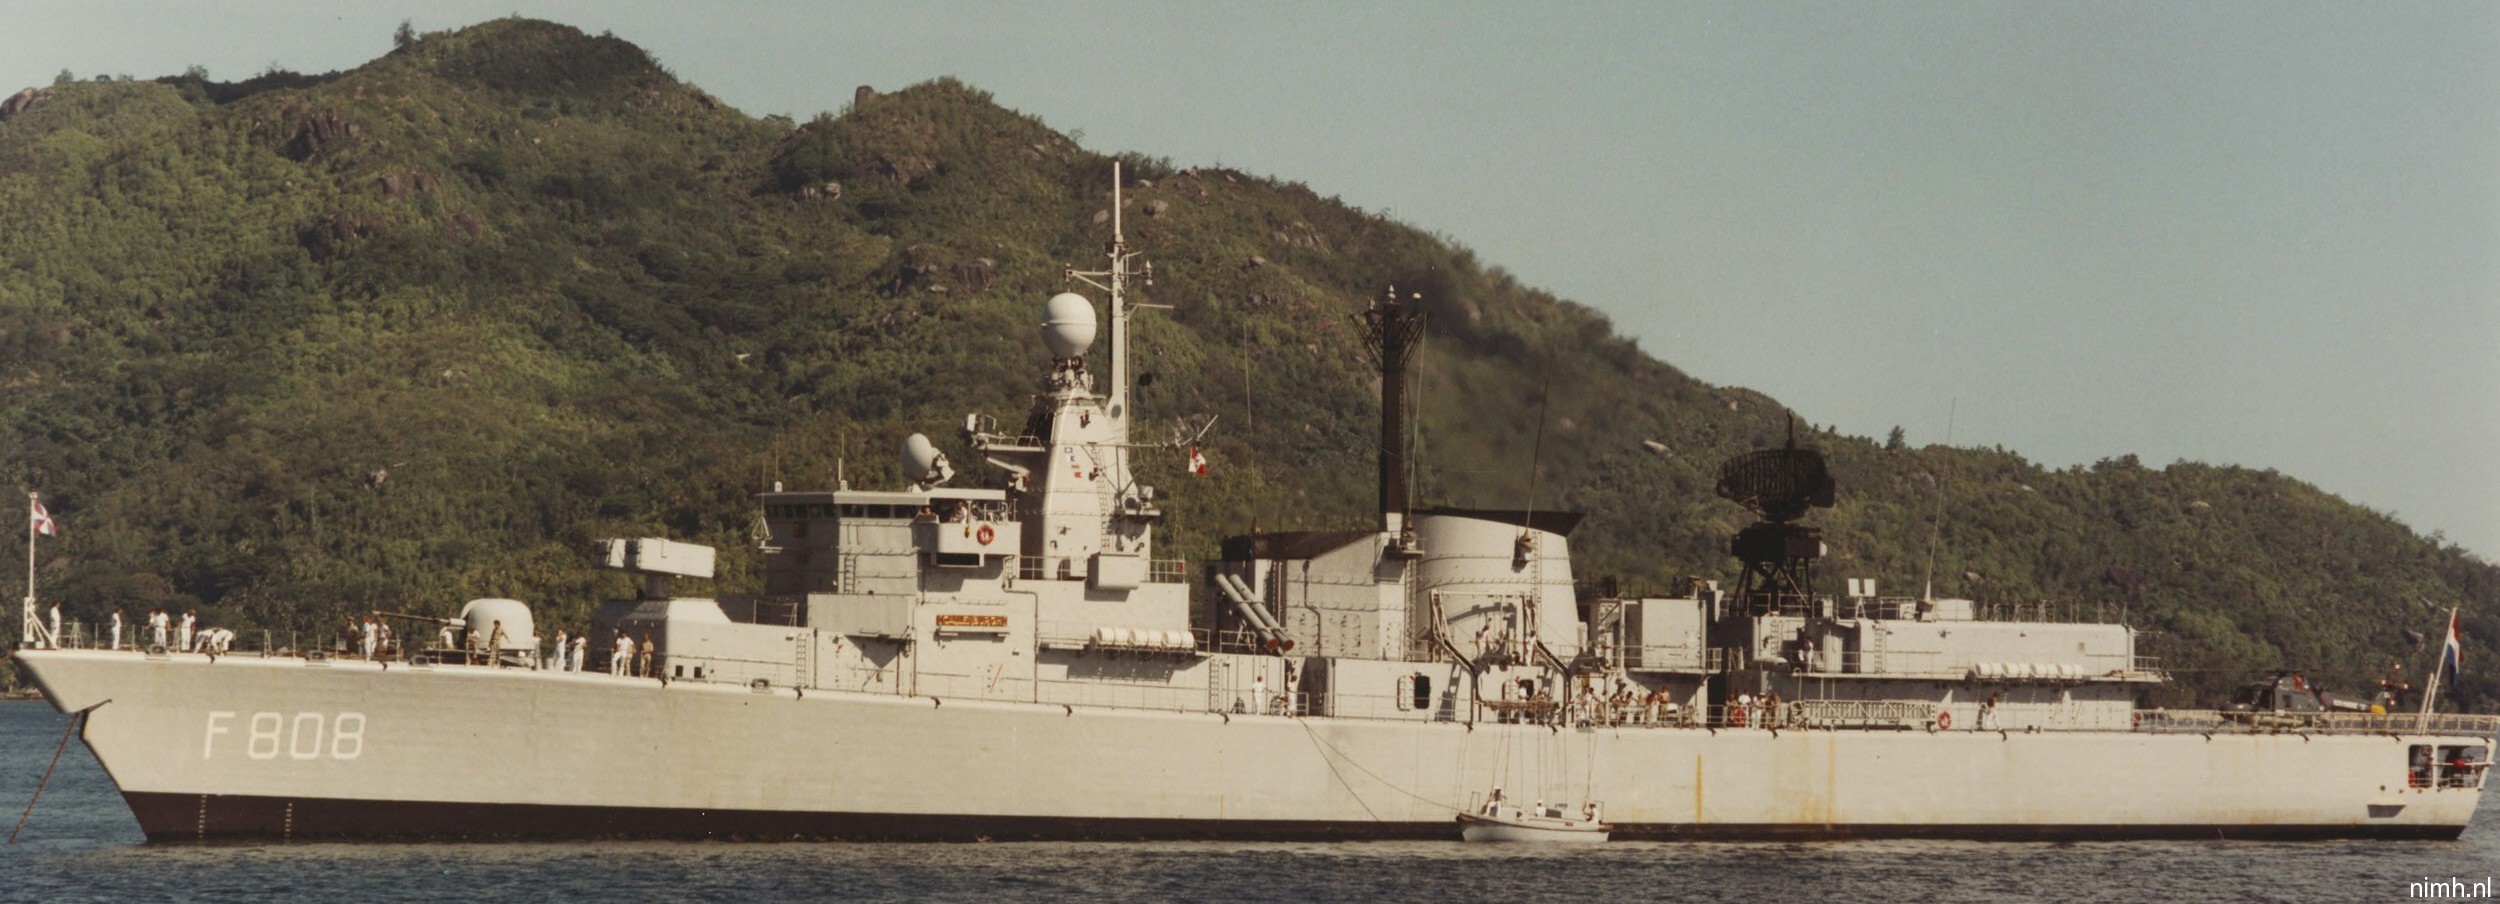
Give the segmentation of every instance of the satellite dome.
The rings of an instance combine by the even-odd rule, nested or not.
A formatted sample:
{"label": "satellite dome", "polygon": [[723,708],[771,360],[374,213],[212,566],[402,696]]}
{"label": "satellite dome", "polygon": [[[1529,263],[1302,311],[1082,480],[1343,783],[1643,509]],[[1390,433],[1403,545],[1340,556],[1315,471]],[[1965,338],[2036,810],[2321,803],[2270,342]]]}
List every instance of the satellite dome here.
{"label": "satellite dome", "polygon": [[1090,301],[1082,295],[1069,292],[1053,296],[1046,303],[1043,339],[1054,358],[1072,358],[1084,355],[1096,337],[1098,323],[1095,311]]}
{"label": "satellite dome", "polygon": [[905,440],[902,447],[901,465],[904,476],[915,483],[924,482],[933,475],[944,456],[924,434],[914,433]]}

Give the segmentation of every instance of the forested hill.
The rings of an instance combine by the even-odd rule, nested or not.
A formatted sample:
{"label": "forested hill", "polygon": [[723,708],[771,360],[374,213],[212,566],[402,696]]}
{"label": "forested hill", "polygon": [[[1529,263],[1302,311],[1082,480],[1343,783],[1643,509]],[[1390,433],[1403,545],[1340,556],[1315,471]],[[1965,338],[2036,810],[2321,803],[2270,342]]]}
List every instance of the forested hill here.
{"label": "forested hill", "polygon": [[[236,628],[318,633],[357,609],[448,612],[471,596],[514,595],[578,622],[595,598],[627,589],[587,568],[593,538],[666,534],[723,548],[722,593],[753,590],[758,488],[828,486],[839,461],[857,486],[893,486],[900,438],[922,430],[971,463],[953,431],[967,411],[1016,418],[1047,368],[1035,326],[1066,264],[1093,265],[1107,234],[1110,159],[952,79],[854,97],[843,113],[806,123],[747,116],[674,77],[627,41],[515,18],[413,39],[362,68],[321,76],[66,80],[10,102],[0,140],[0,463],[8,486],[44,491],[64,533],[41,547],[41,583],[77,619],[166,605]],[[1371,505],[1373,384],[1349,318],[1390,282],[1423,292],[1432,312],[1420,375],[1421,494],[1428,503],[1525,506],[1541,409],[1546,423],[1535,505],[1590,513],[1574,539],[1581,574],[1661,589],[1681,574],[1732,578],[1723,539],[1748,518],[1709,491],[1722,458],[1784,441],[1792,412],[1756,391],[1705,384],[1646,354],[1593,310],[1526,286],[1458,246],[1284,180],[1129,156],[1128,238],[1156,264],[1137,331],[1147,431],[1212,414],[1211,477],[1187,478],[1176,455],[1150,462],[1148,480],[1176,495],[1170,538],[1192,559],[1247,528],[1358,526]],[[2500,584],[2491,565],[2283,474],[2189,463],[2149,469],[2128,458],[2052,472],[2007,451],[1890,443],[1830,433],[1797,411],[1800,438],[1833,456],[1841,504],[1817,515],[1834,551],[1825,577],[1878,577],[1894,593],[1919,587],[1938,506],[1936,592],[1995,602],[2121,607],[2183,681],[2170,703],[2288,664],[2352,688],[2403,656],[2417,674],[2430,659],[2405,632],[2435,633],[2447,604],[2466,606],[2471,664],[2498,661]],[[2460,687],[2474,708],[2500,702],[2500,672],[2471,667]]]}

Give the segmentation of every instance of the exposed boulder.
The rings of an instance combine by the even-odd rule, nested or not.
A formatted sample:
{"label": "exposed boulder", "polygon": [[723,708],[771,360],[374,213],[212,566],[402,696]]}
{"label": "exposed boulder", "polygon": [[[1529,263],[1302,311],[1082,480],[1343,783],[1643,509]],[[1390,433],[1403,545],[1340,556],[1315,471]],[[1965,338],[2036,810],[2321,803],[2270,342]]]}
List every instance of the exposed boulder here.
{"label": "exposed boulder", "polygon": [[1306,222],[1295,221],[1282,228],[1273,232],[1272,237],[1280,244],[1293,249],[1315,251],[1325,254],[1331,251],[1329,244],[1326,239],[1317,229]]}
{"label": "exposed boulder", "polygon": [[386,174],[377,179],[377,185],[385,199],[396,201],[413,194],[428,193],[438,190],[440,186],[439,178],[430,173],[417,171],[403,174],[398,173]]}
{"label": "exposed boulder", "polygon": [[0,121],[4,121],[22,112],[36,103],[49,98],[52,92],[48,88],[28,87],[0,101]]}
{"label": "exposed boulder", "polygon": [[986,291],[994,276],[997,264],[994,259],[983,257],[955,264],[953,270],[955,278],[967,293],[978,294]]}
{"label": "exposed boulder", "polygon": [[365,132],[360,125],[343,119],[334,112],[325,110],[312,113],[297,121],[285,139],[278,144],[278,153],[298,162],[306,162],[328,151],[363,138]]}
{"label": "exposed boulder", "polygon": [[372,213],[333,213],[299,234],[299,240],[316,260],[326,260],[343,250],[346,245],[379,232],[387,223],[381,215]]}

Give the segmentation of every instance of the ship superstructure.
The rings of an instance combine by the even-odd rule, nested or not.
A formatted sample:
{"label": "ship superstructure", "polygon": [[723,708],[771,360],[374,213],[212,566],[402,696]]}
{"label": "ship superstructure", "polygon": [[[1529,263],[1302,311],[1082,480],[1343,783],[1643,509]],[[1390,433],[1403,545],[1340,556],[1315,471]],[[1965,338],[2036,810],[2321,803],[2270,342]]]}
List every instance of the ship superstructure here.
{"label": "ship superstructure", "polygon": [[[1127,358],[1132,283],[1148,276],[1115,221],[1105,269],[1068,275],[1105,293],[1104,307],[1070,291],[1042,307],[1051,366],[1021,423],[967,416],[963,444],[999,474],[991,487],[956,486],[956,466],[922,435],[903,441],[904,487],[765,492],[763,594],[738,600],[677,596],[671,581],[711,575],[710,550],[655,538],[610,542],[600,564],[647,577],[639,596],[598,612],[580,670],[554,666],[512,600],[472,603],[466,643],[376,656],[29,649],[18,655],[59,708],[90,711],[84,734],[152,838],[634,836],[879,838],[1456,837],[1455,814],[1490,811],[1485,789],[1507,787],[1508,803],[1599,802],[1615,837],[2455,837],[2478,802],[2494,719],[2315,711],[2288,717],[2141,709],[2141,691],[2164,680],[2124,624],[2005,616],[1966,600],[1887,597],[1857,578],[1839,595],[1817,591],[1821,538],[1802,518],[1836,498],[1819,454],[1792,445],[1731,460],[1717,490],[1762,517],[1730,542],[1742,576],[1661,596],[1583,595],[1569,555],[1577,513],[1416,507],[1408,499],[1403,381],[1420,321],[1412,297],[1389,291],[1360,319],[1383,381],[1378,521],[1358,530],[1255,532],[1225,540],[1215,563],[1156,557],[1162,494],[1139,481],[1135,457],[1176,443],[1140,443]],[[1092,369],[1097,328],[1107,321],[1106,369]]]}

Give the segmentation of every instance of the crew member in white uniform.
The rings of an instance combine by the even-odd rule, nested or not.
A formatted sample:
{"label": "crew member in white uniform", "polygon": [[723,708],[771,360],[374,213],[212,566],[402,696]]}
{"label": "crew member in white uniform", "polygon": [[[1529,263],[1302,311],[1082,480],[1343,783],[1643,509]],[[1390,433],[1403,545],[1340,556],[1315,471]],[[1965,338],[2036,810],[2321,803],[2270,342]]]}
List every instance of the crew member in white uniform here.
{"label": "crew member in white uniform", "polygon": [[375,619],[371,616],[366,616],[362,620],[360,628],[360,648],[363,658],[369,660],[374,658],[378,643],[378,626]]}
{"label": "crew member in white uniform", "polygon": [[587,639],[587,632],[572,639],[572,646],[569,654],[568,671],[577,673],[582,672],[586,661]]}
{"label": "crew member in white uniform", "polygon": [[624,632],[619,629],[611,657],[610,668],[610,675],[621,676],[625,674],[633,654],[633,640]]}
{"label": "crew member in white uniform", "polygon": [[180,620],[176,634],[177,650],[188,652],[192,650],[195,642],[196,610],[187,610]]}
{"label": "crew member in white uniform", "polygon": [[61,628],[61,616],[59,604],[56,600],[49,609],[49,625],[48,646],[57,649],[62,647]]}
{"label": "crew member in white uniform", "polygon": [[164,609],[160,608],[151,611],[149,618],[149,623],[151,634],[151,649],[163,649],[167,645],[170,617]]}
{"label": "crew member in white uniform", "polygon": [[110,623],[111,629],[111,640],[110,649],[116,651],[120,650],[122,646],[123,620],[121,612],[116,608],[111,613]]}
{"label": "crew member in white uniform", "polygon": [[551,668],[560,671],[564,671],[568,652],[568,632],[559,628],[553,647],[553,655],[548,661]]}

